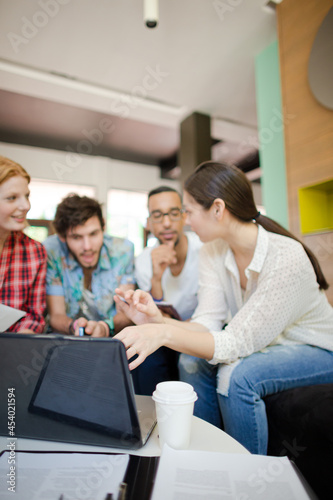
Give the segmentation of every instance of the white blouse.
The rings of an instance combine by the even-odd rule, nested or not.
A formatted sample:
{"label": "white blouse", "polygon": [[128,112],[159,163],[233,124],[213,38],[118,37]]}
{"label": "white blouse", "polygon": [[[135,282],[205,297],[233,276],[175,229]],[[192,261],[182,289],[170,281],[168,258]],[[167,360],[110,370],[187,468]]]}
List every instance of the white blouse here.
{"label": "white blouse", "polygon": [[[208,328],[215,340],[215,352],[210,364],[229,363],[275,344],[309,344],[333,351],[333,307],[329,304],[324,292],[320,291],[312,265],[301,244],[290,238],[268,232],[258,224],[258,237],[253,259],[245,271],[247,285],[243,298],[238,270],[233,253],[227,243],[220,238],[204,245],[200,251],[198,305],[191,320]],[[224,330],[221,329],[228,323]]]}

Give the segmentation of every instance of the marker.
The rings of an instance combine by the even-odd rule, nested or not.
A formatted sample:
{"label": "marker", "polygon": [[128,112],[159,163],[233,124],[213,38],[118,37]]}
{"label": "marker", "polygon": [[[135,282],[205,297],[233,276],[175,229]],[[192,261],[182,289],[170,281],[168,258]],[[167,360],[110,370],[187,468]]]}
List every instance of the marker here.
{"label": "marker", "polygon": [[79,327],[79,335],[80,337],[84,336],[85,331],[84,327]]}

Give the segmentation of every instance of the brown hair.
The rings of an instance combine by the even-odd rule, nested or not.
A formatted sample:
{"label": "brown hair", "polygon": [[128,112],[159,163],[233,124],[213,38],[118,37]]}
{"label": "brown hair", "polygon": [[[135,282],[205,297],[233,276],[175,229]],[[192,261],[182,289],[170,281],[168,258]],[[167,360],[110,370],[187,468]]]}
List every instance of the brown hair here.
{"label": "brown hair", "polygon": [[104,219],[102,213],[101,205],[95,200],[86,196],[82,196],[72,193],[62,200],[62,202],[58,205],[53,223],[57,233],[62,237],[65,238],[68,230],[84,224],[89,219],[94,216],[97,216],[101,224],[102,229],[104,230]]}
{"label": "brown hair", "polygon": [[21,176],[26,179],[29,184],[30,180],[30,176],[22,166],[14,161],[0,155],[0,185],[5,182],[12,177],[17,176]]}
{"label": "brown hair", "polygon": [[245,174],[236,166],[210,161],[200,164],[192,174],[185,181],[184,188],[194,199],[200,205],[207,210],[211,207],[216,198],[221,198],[224,202],[227,209],[237,220],[244,222],[249,222],[253,219],[268,231],[291,238],[301,243],[311,262],[316,274],[318,284],[320,288],[326,290],[329,286],[321,269],[318,261],[310,249],[299,240],[295,236],[272,219],[261,214],[258,211],[254,201],[252,187]]}

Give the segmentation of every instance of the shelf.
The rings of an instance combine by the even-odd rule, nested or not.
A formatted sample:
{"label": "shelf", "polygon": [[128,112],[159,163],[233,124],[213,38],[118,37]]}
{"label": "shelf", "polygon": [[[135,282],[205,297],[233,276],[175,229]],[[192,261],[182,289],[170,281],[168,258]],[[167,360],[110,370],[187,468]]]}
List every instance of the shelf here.
{"label": "shelf", "polygon": [[333,179],[332,179],[325,182],[301,188],[298,191],[301,233],[306,234],[316,233],[320,232],[333,230]]}

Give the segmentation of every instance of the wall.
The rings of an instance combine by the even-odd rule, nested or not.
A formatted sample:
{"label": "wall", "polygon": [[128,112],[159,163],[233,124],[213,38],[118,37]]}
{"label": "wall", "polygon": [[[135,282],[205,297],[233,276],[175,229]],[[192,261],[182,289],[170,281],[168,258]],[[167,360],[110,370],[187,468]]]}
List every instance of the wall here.
{"label": "wall", "polygon": [[[284,127],[289,216],[290,230],[300,236],[300,225],[298,201],[298,189],[312,184],[323,182],[333,177],[333,111],[325,108],[313,97],[307,80],[308,62],[312,45],[318,30],[326,14],[333,5],[333,0],[284,0],[277,7],[278,31],[282,96],[284,115]],[[324,232],[303,237],[303,241],[316,253],[329,284],[333,285],[333,232]],[[333,286],[326,292],[329,299],[333,305]]]}
{"label": "wall", "polygon": [[28,172],[32,178],[85,185],[93,185],[96,189],[96,197],[106,208],[107,192],[110,188],[115,188],[136,191],[148,191],[162,184],[180,189],[179,182],[170,180],[161,179],[159,167],[140,165],[108,158],[83,155],[75,153],[43,149],[4,143],[0,143],[0,154],[20,163]]}
{"label": "wall", "polygon": [[256,88],[259,144],[260,166],[262,170],[262,189],[263,203],[265,207],[267,215],[278,222],[283,226],[288,228],[288,210],[284,142],[283,127],[284,129],[281,99],[278,46],[277,42],[274,42],[257,56],[255,61],[256,77]]}

